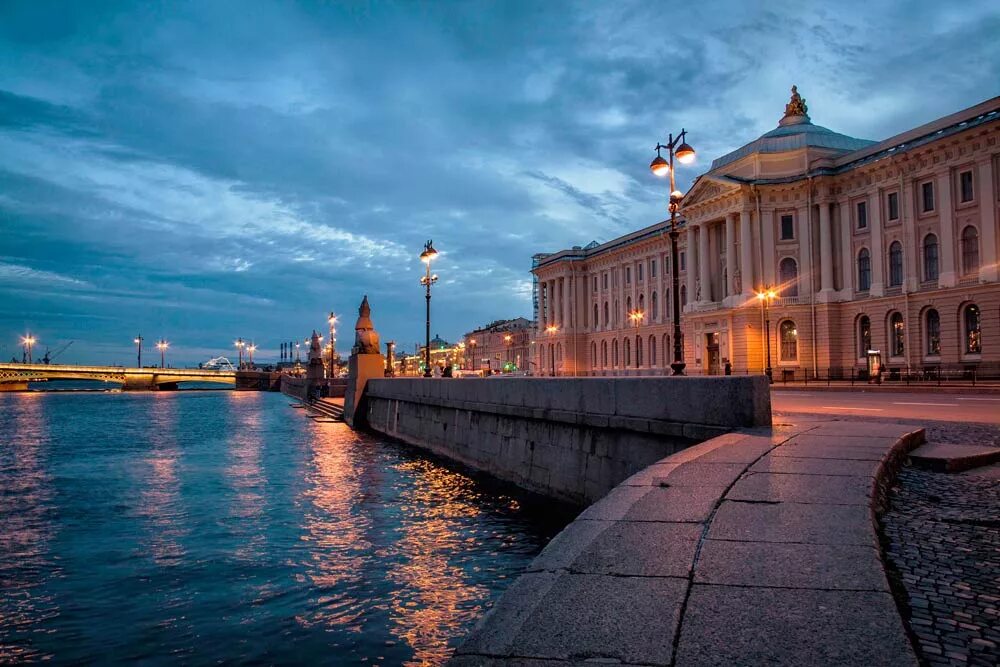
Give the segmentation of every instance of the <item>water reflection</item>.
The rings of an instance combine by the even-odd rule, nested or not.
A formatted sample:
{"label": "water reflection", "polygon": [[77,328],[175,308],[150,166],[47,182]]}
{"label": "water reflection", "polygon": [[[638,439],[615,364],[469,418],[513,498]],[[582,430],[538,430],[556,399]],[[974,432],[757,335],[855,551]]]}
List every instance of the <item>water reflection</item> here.
{"label": "water reflection", "polygon": [[0,397],[0,434],[4,434],[0,449],[0,611],[0,664],[52,658],[50,654],[36,648],[33,636],[41,635],[39,624],[60,614],[53,595],[40,587],[48,578],[58,574],[58,569],[49,553],[49,545],[54,536],[52,491],[45,461],[48,426],[44,413],[43,397],[25,392]]}
{"label": "water reflection", "polygon": [[260,394],[247,392],[234,392],[229,395],[229,409],[230,420],[227,426],[227,453],[229,461],[225,471],[226,480],[235,493],[229,505],[229,519],[238,535],[238,546],[234,555],[238,559],[253,563],[262,556],[266,547],[265,531],[262,521],[265,501],[263,491],[266,481],[261,464],[262,446],[259,401]]}
{"label": "water reflection", "polygon": [[147,435],[149,447],[140,447],[145,450],[138,482],[140,487],[137,514],[147,524],[143,552],[147,552],[158,566],[169,567],[181,564],[185,551],[181,541],[187,532],[184,526],[186,515],[181,499],[178,472],[180,453],[178,442],[178,403],[174,395],[166,393],[156,393],[149,407]]}

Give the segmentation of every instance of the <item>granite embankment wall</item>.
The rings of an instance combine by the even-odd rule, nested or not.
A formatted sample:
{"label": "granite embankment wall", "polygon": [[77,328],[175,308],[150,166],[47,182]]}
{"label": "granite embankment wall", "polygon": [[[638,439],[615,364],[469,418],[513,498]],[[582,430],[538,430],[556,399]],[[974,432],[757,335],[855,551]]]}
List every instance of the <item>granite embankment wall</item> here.
{"label": "granite embankment wall", "polygon": [[339,397],[345,397],[346,380],[340,378],[315,381],[307,378],[282,375],[280,381],[280,392],[302,401],[308,401],[310,396]]}
{"label": "granite embankment wall", "polygon": [[557,378],[425,379],[421,378],[369,379],[360,406],[365,426],[380,433],[429,450],[544,495],[582,505],[596,501],[630,475],[674,452],[737,428],[771,425],[770,393],[764,376],[737,377]]}

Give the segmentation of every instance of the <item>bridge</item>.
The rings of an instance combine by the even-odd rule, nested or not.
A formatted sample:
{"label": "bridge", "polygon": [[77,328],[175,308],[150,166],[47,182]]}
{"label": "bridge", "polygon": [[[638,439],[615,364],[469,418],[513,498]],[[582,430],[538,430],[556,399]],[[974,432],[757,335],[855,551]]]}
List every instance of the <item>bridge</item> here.
{"label": "bridge", "polygon": [[181,382],[202,382],[236,385],[236,372],[232,370],[220,370],[165,368],[134,368],[118,366],[94,366],[72,365],[0,363],[0,391],[26,391],[29,382],[59,380],[88,380],[110,382],[120,384],[122,389],[128,391],[175,390]]}

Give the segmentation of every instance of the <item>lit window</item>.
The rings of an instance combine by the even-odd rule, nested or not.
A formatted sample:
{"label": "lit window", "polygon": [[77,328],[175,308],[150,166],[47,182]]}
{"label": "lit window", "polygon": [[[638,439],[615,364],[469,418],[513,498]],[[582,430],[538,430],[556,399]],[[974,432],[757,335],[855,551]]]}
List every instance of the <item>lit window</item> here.
{"label": "lit window", "polygon": [[902,285],[903,279],[903,263],[902,246],[897,240],[890,245],[889,254],[889,267],[890,271],[889,282],[889,286],[898,286]]}
{"label": "lit window", "polygon": [[782,215],[780,221],[781,240],[789,240],[794,239],[794,219],[792,215]]}
{"label": "lit window", "polygon": [[795,260],[791,258],[784,258],[779,265],[779,277],[781,284],[781,291],[784,296],[798,296],[797,271],[797,264]]}
{"label": "lit window", "polygon": [[857,225],[858,230],[867,228],[867,203],[863,201],[857,203],[856,207]]}
{"label": "lit window", "polygon": [[973,186],[973,175],[971,171],[964,171],[960,173],[960,192],[961,202],[964,203],[970,202],[974,199]]}
{"label": "lit window", "polygon": [[940,356],[940,317],[938,311],[931,309],[927,311],[925,318],[926,326],[926,354],[929,356]]}
{"label": "lit window", "polygon": [[970,225],[963,229],[961,240],[962,248],[963,270],[965,274],[970,274],[978,272],[979,268],[979,254],[978,231],[974,226]]}
{"label": "lit window", "polygon": [[981,320],[980,309],[975,305],[968,305],[964,310],[964,353],[969,354],[981,354],[982,349],[981,342]]}
{"label": "lit window", "polygon": [[924,281],[934,281],[938,279],[939,272],[938,263],[938,241],[936,235],[932,234],[928,234],[924,239],[923,243],[924,277]]}
{"label": "lit window", "polygon": [[922,212],[929,212],[933,211],[935,207],[934,194],[934,187],[933,182],[926,182],[921,185],[922,201]]}
{"label": "lit window", "polygon": [[893,221],[899,219],[899,202],[898,193],[894,192],[888,194],[887,200],[888,212],[888,220]]}
{"label": "lit window", "polygon": [[866,357],[867,353],[871,348],[871,322],[869,316],[863,315],[858,319],[858,323],[859,357],[863,358]]}
{"label": "lit window", "polygon": [[891,315],[890,320],[889,332],[890,338],[890,354],[894,357],[899,357],[903,356],[905,347],[904,344],[905,336],[903,316],[900,312],[896,312]]}
{"label": "lit window", "polygon": [[780,357],[782,361],[797,361],[797,329],[795,323],[790,320],[786,320],[781,323],[779,330],[780,344]]}
{"label": "lit window", "polygon": [[871,284],[871,273],[870,254],[867,248],[860,250],[858,257],[857,263],[858,275],[858,291],[869,291]]}

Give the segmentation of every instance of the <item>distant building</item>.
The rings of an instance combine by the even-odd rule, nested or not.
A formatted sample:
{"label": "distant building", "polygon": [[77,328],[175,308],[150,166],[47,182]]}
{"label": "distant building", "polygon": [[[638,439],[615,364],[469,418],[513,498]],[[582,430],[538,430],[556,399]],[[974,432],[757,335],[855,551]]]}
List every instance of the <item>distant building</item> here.
{"label": "distant building", "polygon": [[[670,372],[673,298],[681,301],[684,356],[689,374],[721,373],[728,361],[736,373],[762,372],[769,349],[776,378],[851,373],[865,370],[870,350],[879,352],[887,372],[929,375],[944,367],[964,372],[1000,363],[1000,284],[998,280],[1000,175],[1000,96],[880,142],[852,138],[812,124],[804,101],[795,93],[776,129],[713,162],[710,169],[697,179],[682,201],[679,266],[670,266],[669,222],[661,222],[598,246],[534,256],[532,272],[537,285],[539,327],[533,358],[543,372],[561,374],[656,374]],[[759,292],[769,288],[778,292],[769,310],[770,340],[766,340]],[[680,294],[671,294],[671,271],[679,271]],[[638,325],[627,316],[642,311]]]}
{"label": "distant building", "polygon": [[[454,368],[462,368],[464,361],[464,351],[461,346],[454,344],[443,339],[436,333],[435,336],[430,342],[430,356],[432,370],[435,366],[441,369],[447,366],[451,366]],[[426,349],[426,345],[419,346],[419,373],[423,372],[423,364],[425,359]]]}
{"label": "distant building", "polygon": [[465,368],[471,370],[487,370],[501,372],[528,371],[531,359],[530,348],[535,326],[535,321],[521,317],[507,320],[499,320],[465,334],[463,339],[466,361]]}

